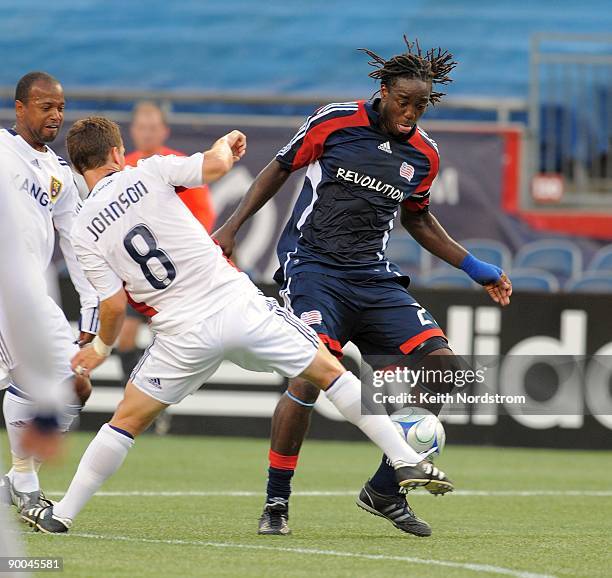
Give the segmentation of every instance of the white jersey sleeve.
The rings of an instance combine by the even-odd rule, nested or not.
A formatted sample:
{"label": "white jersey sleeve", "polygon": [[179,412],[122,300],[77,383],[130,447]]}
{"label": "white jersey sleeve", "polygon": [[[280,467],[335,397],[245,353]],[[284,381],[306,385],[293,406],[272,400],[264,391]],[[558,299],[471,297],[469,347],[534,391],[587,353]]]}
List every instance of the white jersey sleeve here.
{"label": "white jersey sleeve", "polygon": [[203,182],[203,153],[197,153],[187,157],[181,157],[173,155],[162,156],[156,155],[139,161],[137,166],[149,172],[166,184],[175,187],[179,187],[192,188],[202,186]]}
{"label": "white jersey sleeve", "polygon": [[123,288],[123,282],[118,275],[114,272],[106,261],[101,255],[97,254],[89,247],[75,239],[74,244],[74,249],[79,262],[82,266],[88,280],[97,292],[101,302],[111,297]]}
{"label": "white jersey sleeve", "polygon": [[80,297],[81,309],[81,315],[80,330],[92,333],[97,333],[97,316],[98,296],[96,291],[89,282],[78,261],[71,243],[71,232],[80,202],[78,191],[73,179],[69,179],[65,190],[56,203],[53,214],[53,223],[59,235],[59,243],[71,280]]}

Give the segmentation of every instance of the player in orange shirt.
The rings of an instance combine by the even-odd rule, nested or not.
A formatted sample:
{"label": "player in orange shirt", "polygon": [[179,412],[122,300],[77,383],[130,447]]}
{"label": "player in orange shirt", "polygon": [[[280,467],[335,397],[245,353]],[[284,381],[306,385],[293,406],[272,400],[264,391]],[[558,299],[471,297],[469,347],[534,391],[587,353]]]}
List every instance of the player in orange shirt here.
{"label": "player in orange shirt", "polygon": [[[130,134],[136,150],[124,156],[127,164],[134,167],[140,159],[147,158],[156,155],[169,155],[186,156],[182,152],[166,147],[165,143],[171,134],[163,111],[155,102],[143,101],[135,106],[130,130]],[[137,336],[144,317],[129,307],[127,314],[119,339],[117,350],[120,357],[124,374],[128,376],[143,352],[137,347]],[[213,209],[211,196],[207,184],[200,187],[189,189],[176,189],[180,198],[209,233],[212,232],[216,216]]]}
{"label": "player in orange shirt", "polygon": [[[166,122],[165,114],[159,106],[152,102],[144,101],[136,105],[130,130],[131,137],[136,149],[125,157],[127,165],[135,166],[140,159],[147,158],[154,155],[170,155],[185,156],[183,153],[164,146],[170,134],[170,129]],[[204,186],[191,189],[184,189],[177,191],[181,199],[209,233],[213,230],[215,215],[209,189],[205,184]]]}

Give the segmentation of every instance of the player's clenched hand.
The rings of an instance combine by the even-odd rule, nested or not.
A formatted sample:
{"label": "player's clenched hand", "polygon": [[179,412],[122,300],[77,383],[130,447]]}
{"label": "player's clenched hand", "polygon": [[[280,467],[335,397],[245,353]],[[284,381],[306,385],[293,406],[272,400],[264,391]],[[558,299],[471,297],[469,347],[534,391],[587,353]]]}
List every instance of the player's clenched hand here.
{"label": "player's clenched hand", "polygon": [[225,175],[233,166],[246,152],[246,136],[238,130],[234,130],[217,140],[209,150],[204,152],[203,173],[203,183],[212,183]]}
{"label": "player's clenched hand", "polygon": [[496,282],[485,285],[485,288],[492,300],[502,306],[507,306],[510,302],[510,297],[512,294],[512,286],[511,282],[505,273],[502,272],[501,276]]}
{"label": "player's clenched hand", "polygon": [[72,370],[76,375],[89,376],[91,372],[103,362],[106,358],[105,356],[99,355],[91,345],[87,345],[74,356],[71,361],[71,366]]}
{"label": "player's clenched hand", "polygon": [[237,130],[233,130],[224,137],[227,139],[227,142],[232,152],[233,157],[234,161],[239,161],[243,157],[246,152],[247,142],[246,136],[241,132]]}
{"label": "player's clenched hand", "polygon": [[223,253],[227,258],[231,257],[235,246],[235,236],[233,232],[228,228],[226,224],[219,228],[212,234],[212,238],[216,241],[221,248]]}

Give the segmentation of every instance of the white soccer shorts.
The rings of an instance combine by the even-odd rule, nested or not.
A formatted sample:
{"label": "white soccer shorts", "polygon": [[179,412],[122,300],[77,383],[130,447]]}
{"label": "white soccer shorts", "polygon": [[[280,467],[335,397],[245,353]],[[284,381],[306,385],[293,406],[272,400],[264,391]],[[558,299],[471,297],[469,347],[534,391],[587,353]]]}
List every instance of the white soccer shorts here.
{"label": "white soccer shorts", "polygon": [[[78,352],[79,348],[75,342],[76,338],[62,310],[52,299],[48,298],[45,307],[47,316],[50,321],[49,326],[53,328],[52,338],[48,345],[52,355],[53,366],[52,371],[52,379],[58,383],[74,379],[70,364],[72,357]],[[0,309],[0,389],[9,386],[9,373],[10,381],[18,392],[27,395],[28,384],[19,382],[19,365],[21,361],[12,353],[10,340],[7,328],[7,322]],[[36,356],[36,351],[31,353]]]}
{"label": "white soccer shorts", "polygon": [[287,310],[280,307],[276,301],[259,294],[241,297],[227,307],[177,335],[157,334],[135,368],[130,379],[139,389],[151,397],[165,404],[175,404],[194,392],[211,378],[224,360],[229,360],[247,370],[263,372],[275,372],[290,378],[300,375],[312,362],[318,350],[319,340],[315,332]]}

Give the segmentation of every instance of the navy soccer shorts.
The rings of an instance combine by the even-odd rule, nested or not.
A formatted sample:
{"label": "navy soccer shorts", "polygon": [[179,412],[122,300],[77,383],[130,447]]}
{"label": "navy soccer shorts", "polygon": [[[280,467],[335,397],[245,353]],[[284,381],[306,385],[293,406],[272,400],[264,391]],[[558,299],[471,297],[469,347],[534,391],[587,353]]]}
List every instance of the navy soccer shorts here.
{"label": "navy soccer shorts", "polygon": [[351,340],[365,356],[387,356],[410,355],[427,341],[427,349],[423,354],[448,346],[444,333],[431,314],[417,303],[404,286],[392,279],[358,281],[317,273],[310,272],[294,274],[282,288],[281,293],[286,305],[305,323],[312,327],[334,355],[342,358],[342,347]]}

